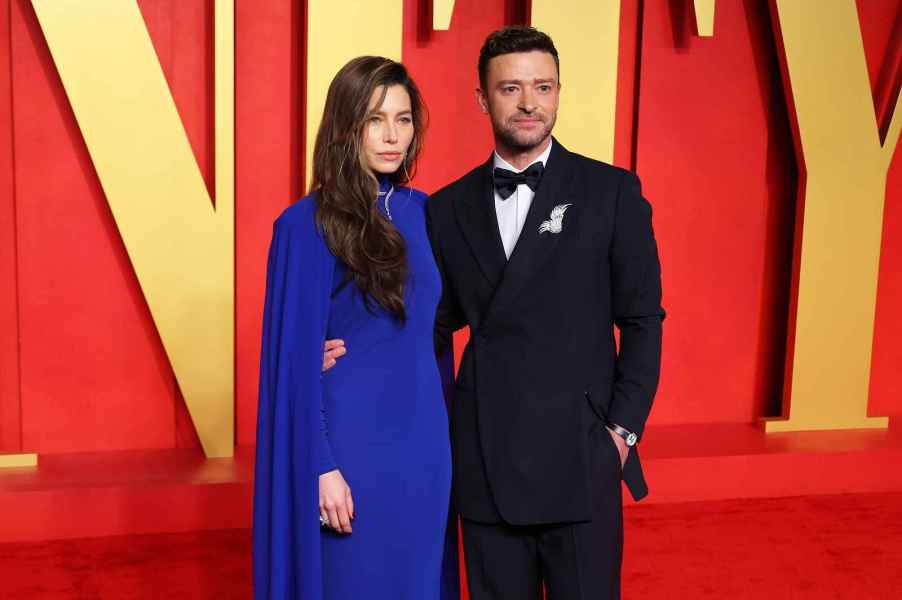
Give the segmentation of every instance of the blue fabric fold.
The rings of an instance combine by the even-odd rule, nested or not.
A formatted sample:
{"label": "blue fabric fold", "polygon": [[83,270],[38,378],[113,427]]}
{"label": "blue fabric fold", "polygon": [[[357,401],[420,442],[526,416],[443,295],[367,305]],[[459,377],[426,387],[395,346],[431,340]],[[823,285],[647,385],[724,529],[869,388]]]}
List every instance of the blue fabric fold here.
{"label": "blue fabric fold", "polygon": [[322,425],[321,401],[322,395],[321,368],[331,282],[335,262],[316,226],[314,202],[306,199],[289,209],[275,222],[269,253],[263,323],[257,431],[256,470],[254,492],[254,596],[256,600],[287,599],[321,600],[323,596],[320,542],[318,483],[318,473],[335,468]]}

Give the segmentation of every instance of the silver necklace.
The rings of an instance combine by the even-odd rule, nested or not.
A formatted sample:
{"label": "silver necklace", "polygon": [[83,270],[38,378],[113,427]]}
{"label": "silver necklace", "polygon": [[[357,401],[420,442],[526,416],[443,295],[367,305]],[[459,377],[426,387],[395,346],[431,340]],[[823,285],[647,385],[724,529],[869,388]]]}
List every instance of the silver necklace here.
{"label": "silver necklace", "polygon": [[393,221],[392,214],[391,216],[389,201],[391,197],[394,192],[393,184],[387,192],[378,192],[377,196],[384,196],[384,206],[386,214],[390,221]]}

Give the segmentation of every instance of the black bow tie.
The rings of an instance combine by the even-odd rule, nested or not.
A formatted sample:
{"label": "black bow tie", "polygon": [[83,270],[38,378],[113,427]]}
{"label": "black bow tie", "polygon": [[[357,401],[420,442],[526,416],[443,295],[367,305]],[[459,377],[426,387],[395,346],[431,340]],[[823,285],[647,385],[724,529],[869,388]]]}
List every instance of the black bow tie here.
{"label": "black bow tie", "polygon": [[525,184],[534,192],[538,186],[544,169],[543,162],[536,162],[523,171],[519,173],[498,167],[495,167],[493,173],[493,181],[495,189],[502,199],[506,200],[515,192],[518,184]]}

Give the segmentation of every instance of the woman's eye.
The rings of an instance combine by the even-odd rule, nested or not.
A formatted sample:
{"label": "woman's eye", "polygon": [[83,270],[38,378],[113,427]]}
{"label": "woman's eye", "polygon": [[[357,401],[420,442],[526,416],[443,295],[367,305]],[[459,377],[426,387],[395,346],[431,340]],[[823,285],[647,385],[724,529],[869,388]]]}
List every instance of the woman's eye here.
{"label": "woman's eye", "polygon": [[373,116],[369,118],[369,122],[372,123],[377,123],[381,120],[379,116]]}
{"label": "woman's eye", "polygon": [[399,120],[401,123],[408,124],[412,122],[412,119],[409,117],[401,117]]}

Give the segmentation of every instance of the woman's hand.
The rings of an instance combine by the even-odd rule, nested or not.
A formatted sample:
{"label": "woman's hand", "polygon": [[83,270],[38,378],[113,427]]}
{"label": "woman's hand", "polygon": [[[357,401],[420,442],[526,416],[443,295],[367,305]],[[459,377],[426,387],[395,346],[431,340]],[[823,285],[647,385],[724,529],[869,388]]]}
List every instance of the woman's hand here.
{"label": "woman's hand", "polygon": [[319,502],[320,514],[328,520],[329,526],[337,532],[349,534],[352,532],[351,522],[354,518],[354,505],[350,488],[338,469],[319,475]]}
{"label": "woman's hand", "polygon": [[325,340],[322,370],[324,372],[332,368],[336,363],[338,358],[342,356],[347,352],[344,344],[344,340],[339,339]]}

